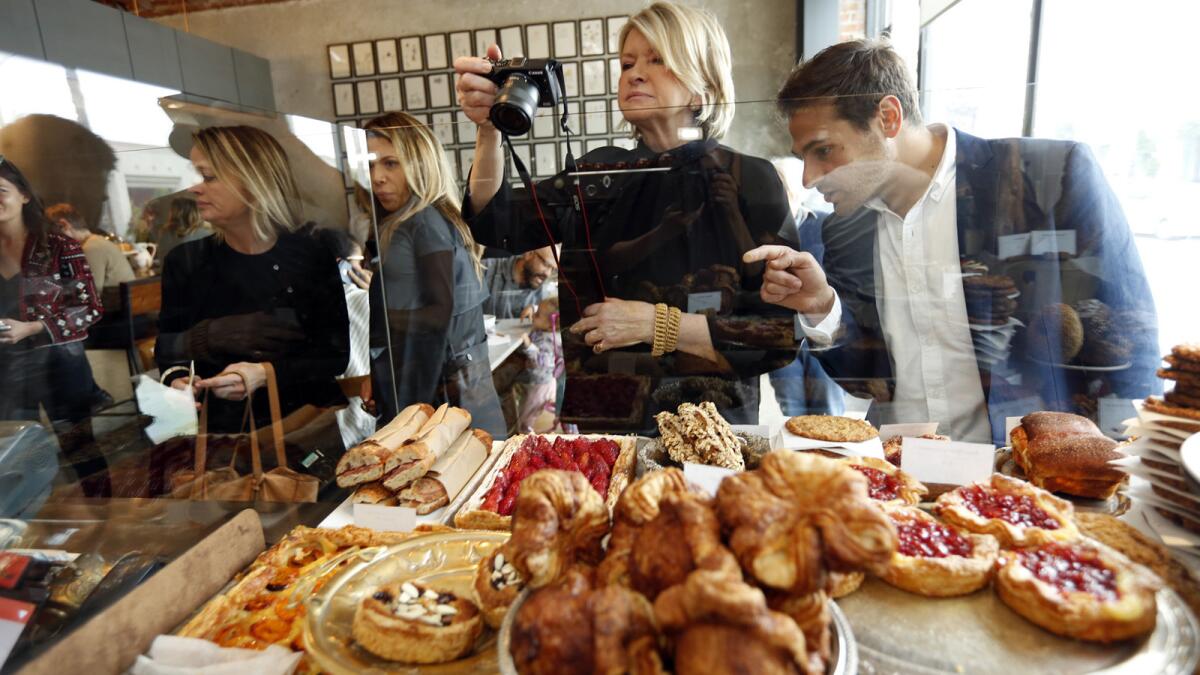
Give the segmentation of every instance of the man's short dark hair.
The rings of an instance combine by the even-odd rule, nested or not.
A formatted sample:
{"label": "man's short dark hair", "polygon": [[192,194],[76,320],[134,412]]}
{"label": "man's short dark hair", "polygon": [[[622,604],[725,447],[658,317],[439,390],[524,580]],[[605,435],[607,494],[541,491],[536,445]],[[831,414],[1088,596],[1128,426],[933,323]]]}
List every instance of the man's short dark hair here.
{"label": "man's short dark hair", "polygon": [[839,116],[861,129],[867,129],[878,108],[879,103],[887,94],[896,96],[902,107],[905,121],[919,125],[921,117],[916,101],[916,88],[903,61],[886,40],[870,40],[861,39],[836,44],[821,51],[809,60],[800,62],[791,72],[777,96],[777,105],[787,118],[802,108],[833,102]]}

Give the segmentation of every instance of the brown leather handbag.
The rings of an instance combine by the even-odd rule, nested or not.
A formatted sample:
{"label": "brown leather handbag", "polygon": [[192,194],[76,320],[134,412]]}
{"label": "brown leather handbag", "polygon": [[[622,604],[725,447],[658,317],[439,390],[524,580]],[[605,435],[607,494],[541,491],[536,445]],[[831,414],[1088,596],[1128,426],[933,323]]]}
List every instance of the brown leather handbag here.
{"label": "brown leather handbag", "polygon": [[246,398],[252,470],[250,475],[240,476],[232,466],[210,471],[206,471],[208,437],[207,430],[207,401],[202,405],[195,447],[195,462],[191,481],[182,475],[171,495],[177,498],[196,500],[227,501],[316,502],[320,482],[315,477],[297,472],[288,467],[284,439],[281,409],[275,373],[271,363],[261,363],[266,371],[266,382],[271,418],[271,437],[275,450],[277,467],[263,472],[258,433],[251,407],[252,395]]}

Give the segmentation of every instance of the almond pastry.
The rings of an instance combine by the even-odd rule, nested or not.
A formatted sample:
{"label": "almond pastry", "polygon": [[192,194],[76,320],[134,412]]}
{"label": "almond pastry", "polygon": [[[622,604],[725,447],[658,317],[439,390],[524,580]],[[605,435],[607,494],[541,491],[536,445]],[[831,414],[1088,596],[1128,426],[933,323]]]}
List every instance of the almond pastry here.
{"label": "almond pastry", "polygon": [[355,613],[352,625],[352,634],[355,641],[366,650],[386,660],[425,664],[441,663],[458,659],[471,650],[482,629],[481,617],[474,604],[449,592],[435,590],[410,582],[386,585],[362,600]]}
{"label": "almond pastry", "polygon": [[1075,538],[1078,532],[1072,520],[1074,512],[1072,504],[1024,481],[994,473],[988,483],[977,483],[957,488],[939,497],[934,508],[935,515],[950,524],[972,532],[994,535],[1004,548],[1035,545],[1053,541],[1063,541]]}
{"label": "almond pastry", "polygon": [[1162,584],[1153,574],[1114,550],[1093,540],[1080,538],[1070,542],[1051,542],[1035,547],[1002,552],[997,563],[996,588],[1000,599],[1014,611],[1035,624],[1053,633],[1088,641],[1109,642],[1131,638],[1148,633],[1155,628],[1156,610],[1155,593]]}
{"label": "almond pastry", "polygon": [[487,625],[495,629],[499,628],[507,611],[524,587],[524,579],[512,563],[511,540],[495,550],[479,562],[473,582],[473,588],[475,599]]}
{"label": "almond pastry", "polygon": [[872,457],[849,457],[842,460],[867,478],[870,498],[887,504],[915,506],[921,502],[923,497],[928,493],[928,489],[909,474],[902,471],[890,462]]}
{"label": "almond pastry", "polygon": [[889,517],[897,528],[899,545],[881,578],[889,584],[910,592],[931,597],[948,597],[968,594],[985,587],[990,580],[999,549],[998,541],[990,535],[969,533],[939,522],[933,517],[917,508],[900,506],[886,508]]}
{"label": "almond pastry", "polygon": [[706,401],[699,404],[683,403],[679,405],[676,414],[665,411],[655,415],[660,434],[660,440],[670,458],[680,463],[689,462],[718,466],[741,471],[745,469],[744,459],[741,450],[742,444],[726,420],[720,415],[712,402]]}

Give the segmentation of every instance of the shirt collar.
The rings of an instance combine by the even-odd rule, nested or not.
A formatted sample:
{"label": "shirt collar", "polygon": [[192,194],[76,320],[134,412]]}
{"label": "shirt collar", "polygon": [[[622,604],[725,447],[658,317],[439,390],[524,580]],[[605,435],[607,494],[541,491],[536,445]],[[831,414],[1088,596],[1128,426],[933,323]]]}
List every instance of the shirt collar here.
{"label": "shirt collar", "polygon": [[942,156],[933,176],[927,193],[927,197],[935,201],[940,201],[945,192],[954,181],[956,166],[956,145],[955,130],[948,125],[937,124],[930,126],[944,129],[946,134],[946,142]]}

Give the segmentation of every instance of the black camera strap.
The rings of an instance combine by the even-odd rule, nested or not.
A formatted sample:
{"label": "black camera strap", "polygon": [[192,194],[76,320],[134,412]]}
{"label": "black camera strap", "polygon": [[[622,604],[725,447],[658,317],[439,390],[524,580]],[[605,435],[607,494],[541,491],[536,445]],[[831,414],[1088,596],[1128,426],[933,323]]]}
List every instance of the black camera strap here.
{"label": "black camera strap", "polygon": [[578,178],[578,171],[572,148],[572,132],[569,126],[569,106],[565,94],[562,100],[562,112],[560,120],[560,126],[567,143],[567,151],[564,159],[565,177],[570,180],[575,192],[573,207],[580,216],[583,224],[587,249],[592,265],[598,287],[603,297],[607,299],[607,293],[600,268],[595,256],[595,248],[592,242],[590,225],[583,193]]}

